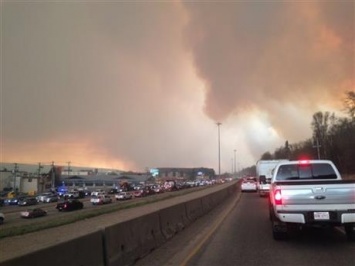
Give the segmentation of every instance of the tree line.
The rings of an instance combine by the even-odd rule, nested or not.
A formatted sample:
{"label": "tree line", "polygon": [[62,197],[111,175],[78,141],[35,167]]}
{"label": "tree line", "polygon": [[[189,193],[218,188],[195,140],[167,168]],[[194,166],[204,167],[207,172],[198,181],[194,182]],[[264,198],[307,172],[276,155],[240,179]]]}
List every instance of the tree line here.
{"label": "tree line", "polygon": [[[343,107],[342,111],[347,115],[344,117],[337,117],[334,113],[326,112],[317,112],[313,114],[311,123],[310,125],[312,129],[312,136],[305,140],[297,143],[290,143],[286,140],[285,145],[276,149],[273,153],[269,152],[265,152],[260,159],[262,160],[283,159],[296,160],[304,158],[311,159],[325,159],[333,161],[341,173],[348,174],[355,174],[355,91],[347,91],[343,99]],[[253,171],[253,167],[248,169]]]}

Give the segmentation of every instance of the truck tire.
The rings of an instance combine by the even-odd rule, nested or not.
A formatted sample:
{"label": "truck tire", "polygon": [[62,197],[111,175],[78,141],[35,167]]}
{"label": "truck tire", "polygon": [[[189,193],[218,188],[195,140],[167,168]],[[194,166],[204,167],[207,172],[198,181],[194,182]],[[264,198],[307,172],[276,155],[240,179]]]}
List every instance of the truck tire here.
{"label": "truck tire", "polygon": [[276,240],[284,240],[288,238],[287,227],[278,223],[274,221],[272,221],[272,231],[273,239]]}
{"label": "truck tire", "polygon": [[284,240],[288,238],[287,225],[279,220],[271,210],[270,211],[270,217],[272,229],[272,233],[274,240]]}
{"label": "truck tire", "polygon": [[346,225],[344,226],[347,238],[350,241],[355,241],[355,224],[349,224],[351,225]]}

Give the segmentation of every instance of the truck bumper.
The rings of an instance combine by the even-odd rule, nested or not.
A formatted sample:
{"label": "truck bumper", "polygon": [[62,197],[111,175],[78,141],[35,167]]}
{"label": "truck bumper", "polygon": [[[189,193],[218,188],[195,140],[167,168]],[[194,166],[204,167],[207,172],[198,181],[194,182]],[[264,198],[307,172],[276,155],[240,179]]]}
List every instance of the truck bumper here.
{"label": "truck bumper", "polygon": [[314,219],[314,212],[306,211],[308,212],[297,213],[293,213],[289,212],[285,213],[283,212],[279,212],[277,213],[277,217],[283,222],[288,223],[311,224],[328,224],[339,225],[347,223],[355,223],[355,211],[348,211],[338,212],[332,211],[328,212],[329,214],[329,219],[319,220]]}
{"label": "truck bumper", "polygon": [[303,214],[289,213],[278,213],[278,217],[282,222],[297,223],[304,224],[306,223],[305,218]]}
{"label": "truck bumper", "polygon": [[344,223],[355,223],[355,213],[343,213],[341,217],[341,222]]}

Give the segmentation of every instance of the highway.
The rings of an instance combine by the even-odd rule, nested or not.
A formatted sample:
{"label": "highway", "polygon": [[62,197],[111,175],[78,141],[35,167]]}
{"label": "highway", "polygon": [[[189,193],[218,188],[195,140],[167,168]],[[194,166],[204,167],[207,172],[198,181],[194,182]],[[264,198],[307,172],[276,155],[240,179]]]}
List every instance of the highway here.
{"label": "highway", "polygon": [[[3,230],[8,230],[15,227],[31,225],[45,224],[51,221],[60,219],[64,217],[68,217],[77,215],[80,213],[90,212],[95,210],[104,209],[109,209],[114,208],[120,205],[124,206],[134,204],[141,202],[160,200],[183,194],[189,193],[207,188],[208,187],[193,187],[195,188],[184,189],[177,191],[161,193],[145,197],[137,198],[129,199],[131,200],[118,201],[115,199],[115,195],[109,195],[112,199],[112,203],[108,204],[100,205],[93,205],[90,202],[90,198],[89,196],[79,200],[83,202],[84,206],[83,210],[79,210],[68,212],[59,212],[56,208],[57,202],[51,203],[38,203],[37,205],[25,206],[20,206],[14,205],[1,207],[1,212],[5,214],[5,222],[0,227]],[[20,217],[20,212],[31,208],[41,208],[46,211],[47,211],[48,215],[44,217],[42,217],[31,219],[24,219]]]}
{"label": "highway", "polygon": [[355,243],[347,241],[342,228],[310,228],[300,232],[295,232],[287,241],[275,241],[272,237],[270,223],[268,219],[268,209],[267,198],[260,198],[257,193],[241,193],[227,204],[194,224],[178,235],[170,242],[136,263],[137,266],[160,265],[212,266],[229,265],[253,265],[257,266],[264,265],[282,266],[295,265],[304,265],[340,266],[355,265]]}

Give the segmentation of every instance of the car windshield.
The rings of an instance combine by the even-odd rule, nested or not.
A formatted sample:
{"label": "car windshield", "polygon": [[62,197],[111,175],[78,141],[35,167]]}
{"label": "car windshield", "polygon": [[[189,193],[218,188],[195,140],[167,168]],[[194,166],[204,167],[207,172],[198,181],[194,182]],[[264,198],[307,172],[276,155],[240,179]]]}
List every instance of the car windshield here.
{"label": "car windshield", "polygon": [[321,163],[317,164],[304,164],[284,165],[280,166],[275,180],[286,180],[313,179],[317,180],[318,179],[337,179],[337,176],[333,168],[329,164],[325,163]]}

